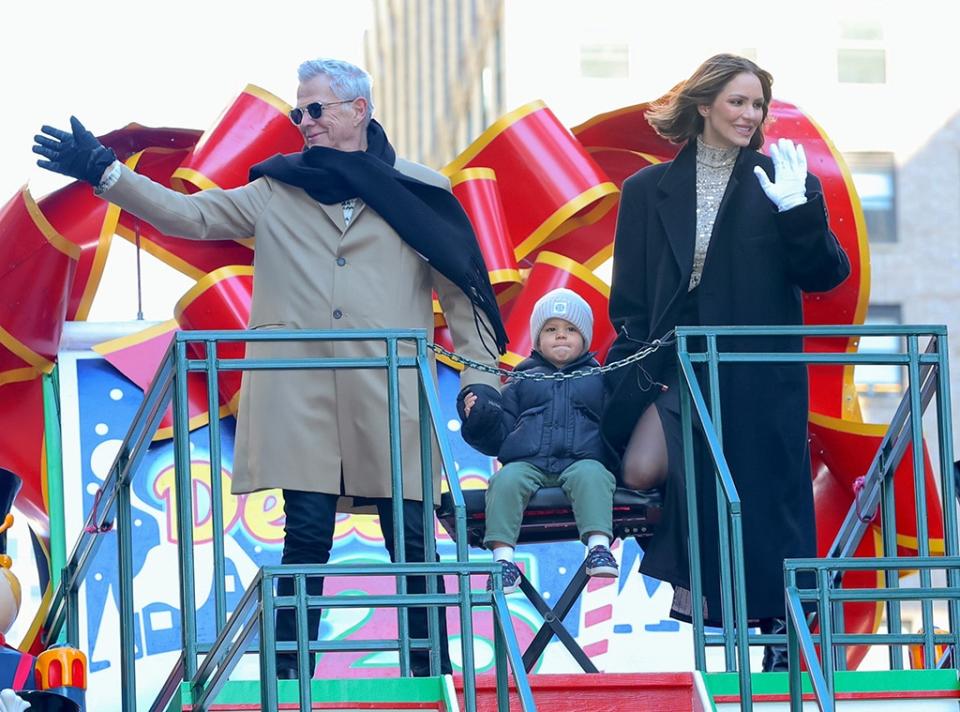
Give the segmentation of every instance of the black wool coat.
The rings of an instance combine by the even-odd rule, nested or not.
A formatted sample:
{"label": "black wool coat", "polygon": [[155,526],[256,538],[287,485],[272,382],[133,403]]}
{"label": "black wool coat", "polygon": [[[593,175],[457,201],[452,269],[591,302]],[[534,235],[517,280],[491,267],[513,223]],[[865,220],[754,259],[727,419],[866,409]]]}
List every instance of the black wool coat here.
{"label": "black wool coat", "polygon": [[[807,433],[808,405],[807,374],[805,365],[729,364],[720,367],[720,392],[724,450],[742,502],[749,615],[753,618],[783,616],[783,558],[815,555],[816,538]],[[755,150],[741,149],[718,211],[697,294],[700,325],[802,325],[801,293],[827,291],[839,285],[850,272],[849,260],[829,227],[819,180],[808,173],[806,203],[781,213],[764,194],[752,169],[758,165],[774,180],[772,161]],[[610,317],[619,334],[607,362],[619,360],[676,326],[689,299],[688,285],[692,269],[696,223],[696,144],[691,140],[672,161],[644,168],[623,183],[615,241]],[[602,421],[604,437],[613,456],[621,455],[639,415],[663,393],[649,382],[676,381],[676,352],[674,347],[662,349],[636,366],[613,371],[606,382],[608,392]],[[685,505],[680,470],[672,455],[664,517],[640,568],[651,575],[689,588]],[[712,469],[699,467],[698,490],[701,544],[715,550],[717,534]],[[796,337],[733,337],[717,340],[720,351],[800,352],[803,340]],[[711,619],[718,615],[716,561],[705,555],[703,573]]]}
{"label": "black wool coat", "polygon": [[[502,410],[497,418],[482,424],[482,428],[474,428],[468,417],[460,433],[469,444],[485,454],[497,457],[502,464],[524,460],[546,473],[558,474],[577,461],[586,459],[601,460],[604,452],[599,423],[603,399],[603,380],[599,373],[587,376],[560,380],[515,379],[507,383],[502,392]],[[558,369],[535,350],[532,355],[516,366],[514,373],[536,374],[568,373],[599,365],[591,352]]]}

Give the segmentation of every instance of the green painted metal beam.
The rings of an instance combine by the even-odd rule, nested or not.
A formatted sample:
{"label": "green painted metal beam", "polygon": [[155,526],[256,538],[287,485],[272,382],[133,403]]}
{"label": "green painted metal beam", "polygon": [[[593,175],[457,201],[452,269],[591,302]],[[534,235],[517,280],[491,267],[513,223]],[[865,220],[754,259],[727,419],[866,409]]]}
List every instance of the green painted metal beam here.
{"label": "green painted metal beam", "polygon": [[[334,680],[314,679],[311,684],[312,699],[327,704],[387,704],[438,703],[438,709],[450,711],[456,708],[450,706],[450,687],[443,676],[432,677],[400,678],[371,678]],[[256,705],[260,703],[261,693],[259,681],[229,681],[217,695],[216,705]],[[299,700],[298,681],[293,680],[278,682],[278,704],[296,704]],[[183,683],[166,708],[167,712],[181,712],[184,705],[193,704],[189,683]]]}

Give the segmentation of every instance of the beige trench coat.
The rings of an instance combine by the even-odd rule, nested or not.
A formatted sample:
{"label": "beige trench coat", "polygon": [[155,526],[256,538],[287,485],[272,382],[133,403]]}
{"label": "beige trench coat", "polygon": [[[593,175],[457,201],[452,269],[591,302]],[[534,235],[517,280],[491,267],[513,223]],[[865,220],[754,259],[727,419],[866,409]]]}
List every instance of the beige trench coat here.
{"label": "beige trench coat", "polygon": [[[345,226],[341,205],[318,204],[304,190],[264,177],[237,189],[203,191],[188,197],[124,168],[120,179],[101,196],[168,234],[196,240],[255,237],[255,277],[249,329],[425,329],[431,339],[434,323],[431,290],[436,289],[458,353],[493,366],[493,359],[483,348],[468,298],[406,243],[373,209],[358,202],[349,227]],[[280,488],[369,497],[391,497],[386,371],[350,370],[251,371],[244,373],[240,396],[232,487],[234,494]],[[404,499],[422,500],[418,420],[417,377],[411,369],[401,371],[401,417]],[[248,343],[247,358],[358,357],[384,356],[383,342]],[[399,159],[395,168],[424,182],[449,188],[448,179],[423,166]],[[467,368],[461,375],[461,386],[480,382],[499,387],[497,377]],[[434,497],[439,497],[439,461],[434,441]],[[401,344],[401,355],[414,355],[414,344]],[[341,510],[354,508],[351,500],[340,499]],[[491,336],[486,343],[495,351]]]}

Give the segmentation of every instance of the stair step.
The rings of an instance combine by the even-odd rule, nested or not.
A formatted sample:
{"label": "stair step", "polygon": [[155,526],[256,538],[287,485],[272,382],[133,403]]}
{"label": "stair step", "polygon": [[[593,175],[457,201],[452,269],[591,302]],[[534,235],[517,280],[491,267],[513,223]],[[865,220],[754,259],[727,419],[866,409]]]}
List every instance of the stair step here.
{"label": "stair step", "polygon": [[[878,709],[905,710],[912,712],[941,712],[948,710],[957,711],[960,698],[960,681],[955,670],[935,670],[838,671],[835,677],[837,708],[851,712],[873,712]],[[751,677],[755,712],[786,709],[789,704],[789,673],[754,673]],[[716,706],[717,712],[734,712],[740,709],[739,684],[738,674],[717,672],[704,674],[704,683]],[[803,673],[804,710],[816,708],[809,678]]]}
{"label": "stair step", "polygon": [[[577,709],[592,712],[622,712],[626,710],[656,710],[660,712],[707,712],[701,701],[694,672],[671,673],[617,674],[536,674],[528,676],[538,711],[555,712]],[[477,712],[497,712],[495,675],[477,675]],[[520,703],[511,676],[510,683],[510,710],[521,710]],[[457,675],[453,678],[462,709],[463,703],[463,676]]]}

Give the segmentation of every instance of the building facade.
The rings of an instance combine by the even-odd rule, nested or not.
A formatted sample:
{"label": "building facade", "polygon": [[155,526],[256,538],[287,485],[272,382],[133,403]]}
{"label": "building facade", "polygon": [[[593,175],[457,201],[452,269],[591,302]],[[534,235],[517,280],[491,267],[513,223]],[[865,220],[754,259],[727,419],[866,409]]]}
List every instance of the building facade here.
{"label": "building facade", "polygon": [[379,119],[388,127],[399,154],[434,167],[447,163],[505,110],[503,48],[504,0],[409,0],[373,0],[373,23],[366,46],[367,68],[375,78],[374,99]]}

